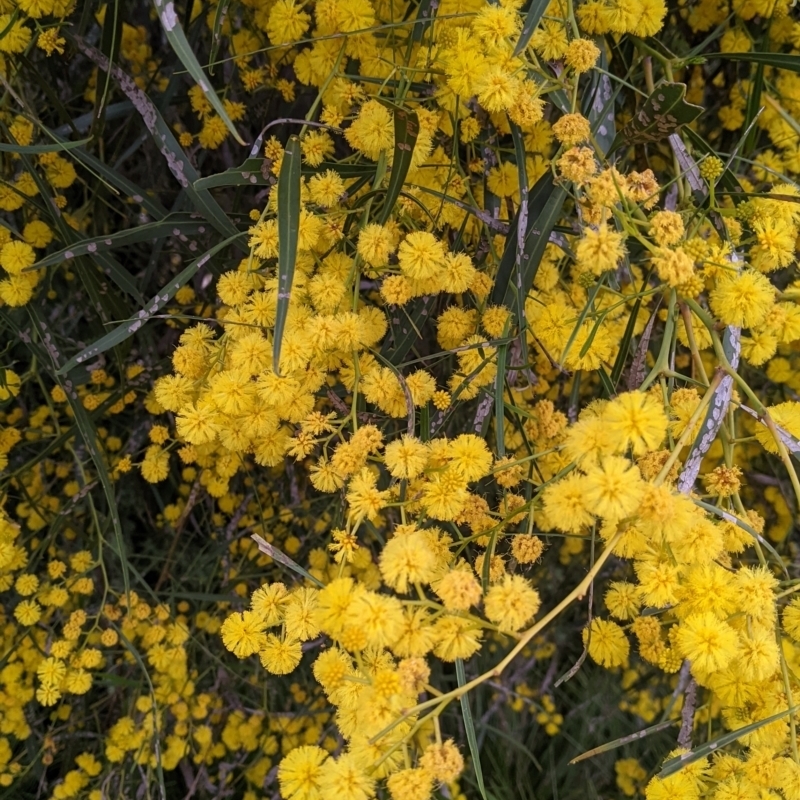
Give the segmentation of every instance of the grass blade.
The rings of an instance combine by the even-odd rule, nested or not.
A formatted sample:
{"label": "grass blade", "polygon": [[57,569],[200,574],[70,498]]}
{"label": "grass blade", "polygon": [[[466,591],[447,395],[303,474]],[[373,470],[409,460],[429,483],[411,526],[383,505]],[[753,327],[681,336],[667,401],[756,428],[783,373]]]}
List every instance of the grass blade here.
{"label": "grass blade", "polygon": [[174,3],[170,0],[153,0],[158,15],[163,29],[170,44],[185,68],[203,92],[206,98],[223,121],[237,142],[241,145],[245,144],[227,113],[222,102],[210,85],[187,39],[178,19]]}
{"label": "grass blade", "polygon": [[[166,303],[170,301],[179,288],[186,284],[215,254],[233,242],[232,236],[207,251],[204,255],[190,263],[186,268],[158,293],[154,296],[149,305],[138,312],[137,316],[126,321],[69,360],[59,371],[59,375],[68,374],[70,370],[90,359],[122,343],[139,330],[149,319],[162,310]],[[243,232],[236,236],[244,236]]]}
{"label": "grass blade", "polygon": [[282,162],[278,187],[278,241],[279,245],[278,262],[278,296],[273,345],[273,370],[279,375],[282,340],[288,312],[297,254],[301,203],[301,155],[299,138],[293,135],[287,144]]}
{"label": "grass blade", "polygon": [[[470,706],[468,694],[461,695],[460,701],[465,729],[479,791],[483,800],[487,800],[487,795],[480,760],[479,748]],[[466,683],[464,664],[463,659],[456,659],[455,663],[457,679],[459,687],[463,687]]]}

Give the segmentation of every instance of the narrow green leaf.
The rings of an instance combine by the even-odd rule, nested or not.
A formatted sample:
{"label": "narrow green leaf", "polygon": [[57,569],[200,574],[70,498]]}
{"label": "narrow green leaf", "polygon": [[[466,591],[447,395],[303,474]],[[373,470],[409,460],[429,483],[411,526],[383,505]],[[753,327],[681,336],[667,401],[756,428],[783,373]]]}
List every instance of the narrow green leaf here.
{"label": "narrow green leaf", "polygon": [[262,171],[263,166],[267,160],[263,158],[247,158],[240,167],[232,168],[219,173],[198,179],[193,185],[195,189],[199,191],[228,186],[265,185],[270,184],[269,177],[265,177]]}
{"label": "narrow green leaf", "polygon": [[[120,560],[124,588],[127,597],[130,593],[130,586],[128,564],[121,522],[118,511],[114,489],[104,456],[97,444],[99,438],[93,421],[84,407],[74,387],[69,380],[59,381],[73,412],[76,425],[86,448],[94,464],[107,501],[109,514],[111,518],[117,554]],[[56,380],[65,373],[59,367],[60,356],[53,343],[46,344],[50,336],[47,324],[39,316],[36,307],[28,304],[27,309],[33,326],[43,343],[53,367],[53,373]]]}
{"label": "narrow green leaf", "polygon": [[582,761],[618,748],[627,744],[638,741],[659,732],[679,724],[677,720],[669,720],[663,721],[631,734],[619,738],[587,751],[569,761],[570,766]]}
{"label": "narrow green leaf", "polygon": [[[508,233],[504,250],[497,271],[490,300],[491,304],[496,305],[504,304],[514,279],[514,273],[517,268],[518,232],[520,225],[520,208],[512,221]],[[526,231],[526,241],[529,234],[531,224],[541,216],[555,188],[551,174],[545,173],[528,192],[527,215],[528,226],[523,226]]]}
{"label": "narrow green leaf", "polygon": [[392,166],[383,206],[379,219],[380,224],[385,224],[388,220],[401,191],[410,167],[413,153],[419,130],[419,124],[416,112],[409,110],[399,110],[394,113],[394,134],[395,140]]}
{"label": "narrow green leaf", "polygon": [[279,375],[282,340],[288,312],[297,255],[301,201],[301,159],[300,142],[298,136],[292,136],[287,144],[282,161],[278,186],[278,294],[273,346],[273,370]]}
{"label": "narrow green leaf", "polygon": [[744,61],[753,64],[760,64],[794,72],[800,73],[800,55],[793,54],[766,52],[726,53],[719,52],[705,55],[705,59],[712,59],[716,58],[734,61]]}
{"label": "narrow green leaf", "polygon": [[527,47],[549,4],[549,0],[532,0],[532,1],[526,13],[525,20],[520,36],[515,47],[513,55],[516,56],[523,52]]}
{"label": "narrow green leaf", "polygon": [[724,734],[694,749],[666,761],[656,777],[663,779],[669,777],[695,761],[709,756],[731,743],[758,730],[763,727],[790,715],[800,709],[800,705],[796,705],[763,719]]}
{"label": "narrow green leaf", "polygon": [[[505,295],[501,304],[513,309],[517,293],[524,299],[531,289],[552,230],[561,213],[568,194],[565,188],[554,183],[551,172],[547,172],[540,181],[544,181],[541,192],[537,196],[537,201],[545,200],[540,213],[535,216],[529,212],[528,231],[525,238],[525,246],[522,258],[520,273],[521,282],[516,285],[510,282],[505,288]],[[516,245],[509,235],[503,256],[503,260],[510,248],[515,255]],[[531,193],[533,197],[536,186]],[[500,269],[503,264],[501,259]]]}
{"label": "narrow green leaf", "polygon": [[212,28],[212,41],[209,56],[209,74],[213,76],[216,57],[221,43],[221,30],[230,4],[230,0],[219,0],[216,10]]}
{"label": "narrow green leaf", "polygon": [[416,19],[413,27],[410,45],[421,42],[426,31],[433,21],[439,4],[432,0],[420,0],[418,7]]}
{"label": "narrow green leaf", "polygon": [[[83,350],[71,359],[60,369],[59,374],[64,375],[77,366],[94,357],[122,343],[135,333],[170,301],[179,288],[186,284],[215,254],[233,242],[235,237],[230,237],[208,250],[204,255],[190,263],[187,267],[156,294],[146,308],[140,310],[136,317],[128,320]],[[244,233],[237,233],[237,237],[244,236]]]}
{"label": "narrow green leaf", "polygon": [[[525,147],[522,132],[517,125],[509,119],[509,125],[514,146],[519,186],[520,198],[516,231],[516,276],[519,286],[522,280],[521,269],[524,258],[525,242],[528,232],[528,198],[529,194]],[[525,309],[526,296],[519,292],[515,294],[516,300],[516,320],[519,333],[519,342],[521,346],[521,358],[523,363],[528,363],[528,352],[526,332],[527,324]],[[502,382],[500,386],[502,391]]]}
{"label": "narrow green leaf", "polygon": [[280,550],[267,542],[259,534],[251,534],[251,538],[256,542],[260,551],[274,560],[290,569],[322,589],[324,584],[308,572]]}
{"label": "narrow green leaf", "polygon": [[[488,800],[481,766],[479,749],[471,710],[467,693],[461,696],[460,701],[465,729],[479,791],[483,800]],[[466,683],[464,663],[459,657],[455,662],[457,679],[459,687],[463,687]]]}
{"label": "narrow green leaf", "polygon": [[[607,154],[611,151],[613,142],[616,137],[616,128],[614,103],[621,88],[620,84],[613,90],[610,77],[602,72],[593,70],[591,74],[590,90],[587,94],[588,102],[584,103],[583,113],[589,120],[593,137],[603,154]],[[597,38],[596,42],[600,50],[598,65],[600,69],[607,71],[609,66],[605,47],[603,41]]]}
{"label": "narrow green leaf", "polygon": [[764,71],[765,65],[763,62],[759,62],[756,67],[755,73],[750,85],[745,113],[745,119],[744,126],[748,132],[742,145],[742,155],[749,156],[753,151],[757,138],[757,129],[751,125],[758,115],[761,105],[761,97],[764,81]]}
{"label": "narrow green leaf", "polygon": [[[100,50],[110,64],[114,64],[118,57],[122,39],[123,23],[119,0],[115,0],[106,4],[103,16],[102,31],[99,46]],[[110,94],[112,77],[110,71],[106,71],[101,90],[98,85],[97,99],[93,113],[93,117],[90,129],[90,137],[97,138],[101,137],[105,122],[105,113]]]}
{"label": "narrow green leaf", "polygon": [[685,101],[686,83],[664,83],[656,87],[640,110],[615,138],[609,151],[610,152],[625,144],[633,145],[663,141],[682,126],[694,120],[703,112],[703,108]]}
{"label": "narrow green leaf", "polygon": [[[698,433],[684,462],[684,466],[677,483],[677,489],[681,492],[687,494],[693,489],[703,459],[715,440],[724,420],[731,400],[734,382],[730,375],[724,375],[716,386],[706,414]],[[723,349],[729,362],[734,369],[738,367],[741,348],[741,329],[729,325],[723,332]]]}
{"label": "narrow green leaf", "polygon": [[636,325],[641,303],[641,297],[637,297],[632,310],[622,339],[619,348],[617,357],[612,367],[610,378],[612,385],[616,386],[619,382],[630,350],[630,345]]}
{"label": "narrow green leaf", "polygon": [[395,365],[399,365],[420,337],[422,328],[430,317],[436,300],[432,295],[418,298],[406,307],[398,307],[392,311],[389,321],[389,334],[384,339],[381,349],[381,355]]}
{"label": "narrow green leaf", "polygon": [[169,216],[162,220],[104,236],[77,241],[69,246],[42,258],[28,269],[33,270],[44,268],[84,255],[94,256],[105,251],[170,235],[178,237],[191,235],[197,233],[205,233],[208,224],[187,214],[177,214]]}
{"label": "narrow green leaf", "polygon": [[[505,402],[504,393],[506,374],[506,364],[508,345],[509,344],[505,343],[498,346],[497,351],[497,374],[495,380],[495,423],[496,445],[498,458],[505,458],[505,434],[504,430],[505,418]],[[522,336],[526,335],[522,332]]]}
{"label": "narrow green leaf", "polygon": [[5,152],[21,154],[36,154],[69,151],[81,147],[92,140],[89,138],[73,141],[57,141],[52,144],[31,145],[25,146],[13,144],[0,143],[0,152]]}
{"label": "narrow green leaf", "polygon": [[193,51],[179,22],[174,2],[170,0],[153,0],[154,5],[167,39],[183,65],[200,88],[206,98],[223,121],[237,142],[241,145],[245,144],[227,113],[222,102],[214,90],[210,85]]}
{"label": "narrow green leaf", "polygon": [[[177,141],[170,127],[145,92],[138,87],[131,77],[115,65],[110,65],[104,55],[77,37],[73,39],[77,47],[103,71],[110,69],[114,78],[123,92],[133,104],[151,135],[155,144],[164,157],[170,171],[186,192],[196,209],[226,237],[235,237],[239,232],[222,209],[207,190],[195,190],[194,183],[199,179],[199,175]],[[247,250],[242,243],[238,243],[241,249]]]}

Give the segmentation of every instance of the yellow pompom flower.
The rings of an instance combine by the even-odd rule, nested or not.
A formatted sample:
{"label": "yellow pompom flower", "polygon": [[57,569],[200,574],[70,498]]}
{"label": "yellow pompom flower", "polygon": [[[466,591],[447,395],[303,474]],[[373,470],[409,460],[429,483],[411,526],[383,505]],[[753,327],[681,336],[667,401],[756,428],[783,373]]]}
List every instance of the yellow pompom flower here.
{"label": "yellow pompom flower", "polygon": [[393,537],[389,539],[381,552],[379,563],[381,575],[388,586],[398,592],[406,594],[413,586],[429,583],[437,574],[438,560],[430,545],[428,536],[425,531],[414,529],[402,532],[398,529]]}
{"label": "yellow pompom flower", "polygon": [[597,230],[586,229],[583,236],[579,239],[575,247],[576,262],[579,269],[590,273],[599,276],[605,272],[616,269],[620,261],[625,255],[624,235],[611,229],[608,225],[602,225]]}
{"label": "yellow pompom flower", "polygon": [[682,655],[690,661],[693,673],[703,675],[722,670],[738,655],[739,637],[731,626],[720,620],[712,613],[707,612],[693,615],[680,623],[677,636],[677,645]]}
{"label": "yellow pompom flower", "polygon": [[423,231],[409,233],[400,245],[398,252],[398,261],[403,274],[414,280],[424,280],[435,277],[444,267],[445,253],[443,244],[430,233]]}
{"label": "yellow pompom flower", "polygon": [[283,639],[273,634],[268,634],[259,653],[262,666],[269,672],[276,675],[283,675],[291,673],[299,664],[302,656],[301,644],[299,640],[289,638]]}
{"label": "yellow pompom flower", "polygon": [[756,327],[762,324],[775,303],[775,290],[766,277],[752,270],[744,270],[741,274],[720,277],[715,288],[710,292],[709,301],[712,311],[724,324],[748,328]]}
{"label": "yellow pompom flower", "polygon": [[36,256],[33,247],[28,243],[20,241],[12,241],[3,245],[0,251],[0,266],[11,275],[18,275],[36,262]]}
{"label": "yellow pompom flower", "polygon": [[585,497],[586,507],[593,513],[609,521],[617,521],[633,513],[639,504],[643,493],[643,484],[638,468],[632,465],[627,459],[617,456],[610,456],[601,460],[600,464],[587,470],[585,482]]}
{"label": "yellow pompom flower", "polygon": [[634,456],[640,456],[647,452],[658,448],[666,436],[668,421],[662,405],[657,402],[652,395],[644,392],[634,391],[620,394],[603,409],[603,422],[620,452],[625,452],[630,448]]}
{"label": "yellow pompom flower", "polygon": [[584,643],[588,643],[588,654],[597,663],[609,669],[624,665],[628,660],[630,644],[622,628],[612,621],[594,618],[588,629],[584,629],[583,634]]}
{"label": "yellow pompom flower", "polygon": [[498,625],[500,630],[514,634],[528,624],[539,609],[541,602],[539,594],[524,577],[517,575],[507,575],[490,588],[484,600],[485,613],[488,619]]}
{"label": "yellow pompom flower", "polygon": [[323,797],[320,793],[321,788],[322,768],[330,756],[325,750],[316,746],[302,745],[290,751],[282,760],[279,765],[277,774],[281,795],[286,800],[309,800]]}
{"label": "yellow pompom flower", "polygon": [[298,3],[293,0],[277,0],[270,10],[266,27],[266,31],[272,44],[277,45],[293,43],[300,39],[309,26],[311,18],[302,8],[302,4]]}
{"label": "yellow pompom flower", "polygon": [[224,646],[240,659],[256,653],[264,647],[266,640],[264,632],[266,625],[262,618],[251,610],[242,612],[235,612],[227,617],[221,628],[221,634]]}

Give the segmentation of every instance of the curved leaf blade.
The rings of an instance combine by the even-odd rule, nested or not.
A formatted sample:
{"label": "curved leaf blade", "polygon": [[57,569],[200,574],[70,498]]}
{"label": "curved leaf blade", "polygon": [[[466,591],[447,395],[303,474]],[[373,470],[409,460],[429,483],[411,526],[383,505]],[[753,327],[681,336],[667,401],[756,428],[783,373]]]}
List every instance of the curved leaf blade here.
{"label": "curved leaf blade", "polygon": [[191,279],[215,254],[233,242],[234,238],[245,235],[239,232],[235,237],[230,237],[211,248],[203,255],[192,262],[155,296],[146,307],[138,312],[137,316],[126,321],[91,345],[85,348],[60,368],[58,374],[63,375],[88,360],[122,343],[139,330],[151,318],[162,310],[166,303],[170,301],[177,291]]}
{"label": "curved leaf blade", "polygon": [[418,119],[416,113],[410,110],[399,110],[394,113],[394,131],[395,139],[393,160],[391,172],[382,210],[379,219],[380,224],[385,224],[388,220],[401,191],[410,167],[419,129]]}
{"label": "curved leaf blade", "polygon": [[297,256],[301,202],[301,159],[300,142],[298,136],[292,136],[287,144],[282,161],[278,186],[278,294],[273,346],[273,370],[279,374],[282,339],[287,317]]}
{"label": "curved leaf blade", "polygon": [[153,0],[154,5],[163,29],[170,44],[184,67],[202,90],[204,95],[239,144],[244,146],[245,143],[234,126],[221,101],[209,83],[192,49],[180,24],[174,2],[170,0]]}
{"label": "curved leaf blade", "polygon": [[549,4],[549,0],[532,0],[531,4],[527,12],[524,24],[519,38],[515,47],[513,55],[516,56],[525,50],[531,39]]}

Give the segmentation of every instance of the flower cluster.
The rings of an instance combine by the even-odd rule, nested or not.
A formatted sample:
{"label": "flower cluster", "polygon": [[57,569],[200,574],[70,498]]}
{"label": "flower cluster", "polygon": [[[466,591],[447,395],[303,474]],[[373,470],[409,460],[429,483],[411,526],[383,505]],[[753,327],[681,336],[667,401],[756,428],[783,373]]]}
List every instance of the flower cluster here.
{"label": "flower cluster", "polygon": [[[0,113],[0,325],[9,335],[0,363],[0,786],[83,800],[157,790],[163,795],[416,800],[484,794],[478,724],[535,730],[551,753],[579,741],[594,757],[625,744],[597,791],[653,800],[799,800],[800,578],[794,532],[800,503],[800,277],[796,270],[800,229],[800,24],[788,0],[580,0],[411,3],[376,0],[240,0],[91,9],[63,0],[0,0],[0,72],[9,100]],[[611,745],[571,734],[594,702],[626,725]],[[672,738],[662,749],[635,749],[641,727]],[[561,687],[580,671],[593,696],[579,702]],[[156,24],[185,68],[170,69]],[[478,694],[483,717],[470,718]]]}

